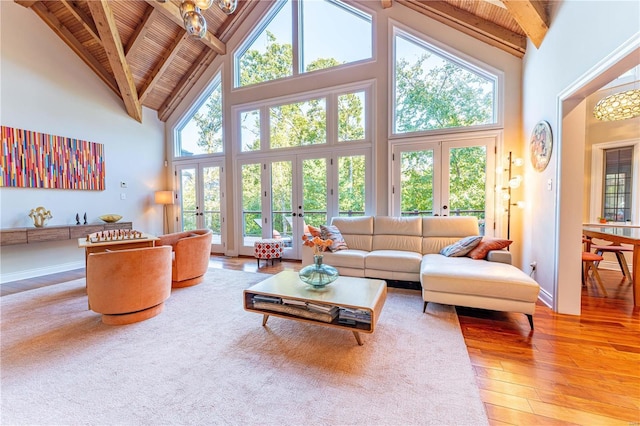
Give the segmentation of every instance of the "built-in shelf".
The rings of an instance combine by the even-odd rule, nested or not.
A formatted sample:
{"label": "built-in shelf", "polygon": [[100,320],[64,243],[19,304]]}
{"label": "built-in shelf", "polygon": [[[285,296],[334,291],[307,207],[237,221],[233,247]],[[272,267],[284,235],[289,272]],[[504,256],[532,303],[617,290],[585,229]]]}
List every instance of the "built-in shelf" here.
{"label": "built-in shelf", "polygon": [[48,241],[60,241],[83,238],[92,233],[117,229],[132,229],[132,222],[120,222],[116,223],[93,224],[81,225],[49,226],[39,228],[18,228],[0,229],[0,246],[36,243]]}

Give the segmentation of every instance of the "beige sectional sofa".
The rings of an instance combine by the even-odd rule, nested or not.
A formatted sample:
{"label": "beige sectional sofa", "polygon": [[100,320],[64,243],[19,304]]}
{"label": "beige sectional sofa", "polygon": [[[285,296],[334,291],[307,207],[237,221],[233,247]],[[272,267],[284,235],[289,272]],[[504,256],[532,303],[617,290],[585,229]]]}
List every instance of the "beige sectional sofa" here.
{"label": "beige sectional sofa", "polygon": [[[486,260],[475,260],[468,257],[447,257],[439,254],[441,249],[465,237],[479,234],[477,218],[457,216],[415,217],[366,216],[362,217],[335,217],[331,223],[339,229],[349,249],[324,253],[324,262],[337,268],[342,275],[404,281],[421,282],[425,310],[429,302],[503,311],[520,312],[526,314],[533,329],[532,317],[539,292],[539,285],[525,273],[511,264],[511,254],[505,250],[490,251]],[[312,264],[313,252],[306,246],[303,251],[303,265]]]}

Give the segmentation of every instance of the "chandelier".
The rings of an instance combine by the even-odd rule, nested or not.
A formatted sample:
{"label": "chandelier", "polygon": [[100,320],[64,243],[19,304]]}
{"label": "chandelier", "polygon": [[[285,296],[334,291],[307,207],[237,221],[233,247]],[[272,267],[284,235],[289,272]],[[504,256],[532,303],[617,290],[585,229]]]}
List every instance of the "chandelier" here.
{"label": "chandelier", "polygon": [[610,95],[602,99],[595,105],[593,113],[596,118],[603,121],[612,121],[628,119],[640,116],[640,89],[634,89]]}
{"label": "chandelier", "polygon": [[227,14],[232,14],[236,9],[238,0],[185,0],[181,2],[180,13],[183,19],[185,28],[188,34],[194,38],[203,38],[207,31],[207,26],[206,21],[201,13],[201,10],[205,10],[211,7],[215,1],[220,9]]}

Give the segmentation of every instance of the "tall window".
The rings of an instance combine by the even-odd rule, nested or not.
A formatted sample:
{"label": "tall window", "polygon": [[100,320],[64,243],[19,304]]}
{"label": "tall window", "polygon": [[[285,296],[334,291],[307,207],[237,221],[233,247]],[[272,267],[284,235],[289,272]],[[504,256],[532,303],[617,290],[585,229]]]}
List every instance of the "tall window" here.
{"label": "tall window", "polygon": [[486,125],[496,123],[496,77],[458,59],[400,30],[394,29],[394,50],[395,58],[393,74],[394,87],[393,134],[400,134],[440,129]]}
{"label": "tall window", "polygon": [[621,222],[631,221],[632,203],[633,167],[633,147],[624,147],[604,150],[604,171],[603,202],[602,217],[605,217],[608,221]]}
{"label": "tall window", "polygon": [[307,101],[272,107],[270,109],[270,148],[274,149],[326,143],[326,103],[324,98],[320,98]]}
{"label": "tall window", "polygon": [[175,157],[187,157],[196,155],[222,153],[223,151],[223,125],[222,102],[222,91],[220,73],[218,73],[210,87],[210,93],[196,108],[177,130]]}
{"label": "tall window", "polygon": [[[338,0],[287,0],[276,2],[271,11],[256,28],[234,55],[235,64],[234,71],[235,88],[264,82],[372,58],[372,16]],[[297,26],[298,32],[293,31]]]}

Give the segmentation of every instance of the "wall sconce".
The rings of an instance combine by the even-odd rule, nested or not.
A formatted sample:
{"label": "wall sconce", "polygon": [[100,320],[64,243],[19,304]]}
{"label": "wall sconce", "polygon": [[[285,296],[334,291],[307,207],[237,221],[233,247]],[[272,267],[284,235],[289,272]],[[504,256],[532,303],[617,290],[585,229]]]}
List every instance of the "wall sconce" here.
{"label": "wall sconce", "polygon": [[520,158],[513,158],[512,152],[510,151],[507,158],[508,164],[506,168],[497,170],[500,175],[505,170],[507,173],[507,180],[505,186],[496,186],[496,192],[501,195],[501,199],[507,203],[507,207],[505,210],[507,214],[507,239],[510,239],[511,206],[515,206],[521,209],[525,207],[524,201],[513,202],[511,199],[512,189],[516,189],[520,187],[523,181],[522,175],[513,175],[513,166],[520,167],[524,164],[523,160]]}
{"label": "wall sconce", "polygon": [[168,232],[169,228],[168,216],[167,211],[167,206],[174,204],[175,197],[173,191],[155,191],[155,203],[163,205],[164,212],[164,216],[166,227],[164,232]]}

